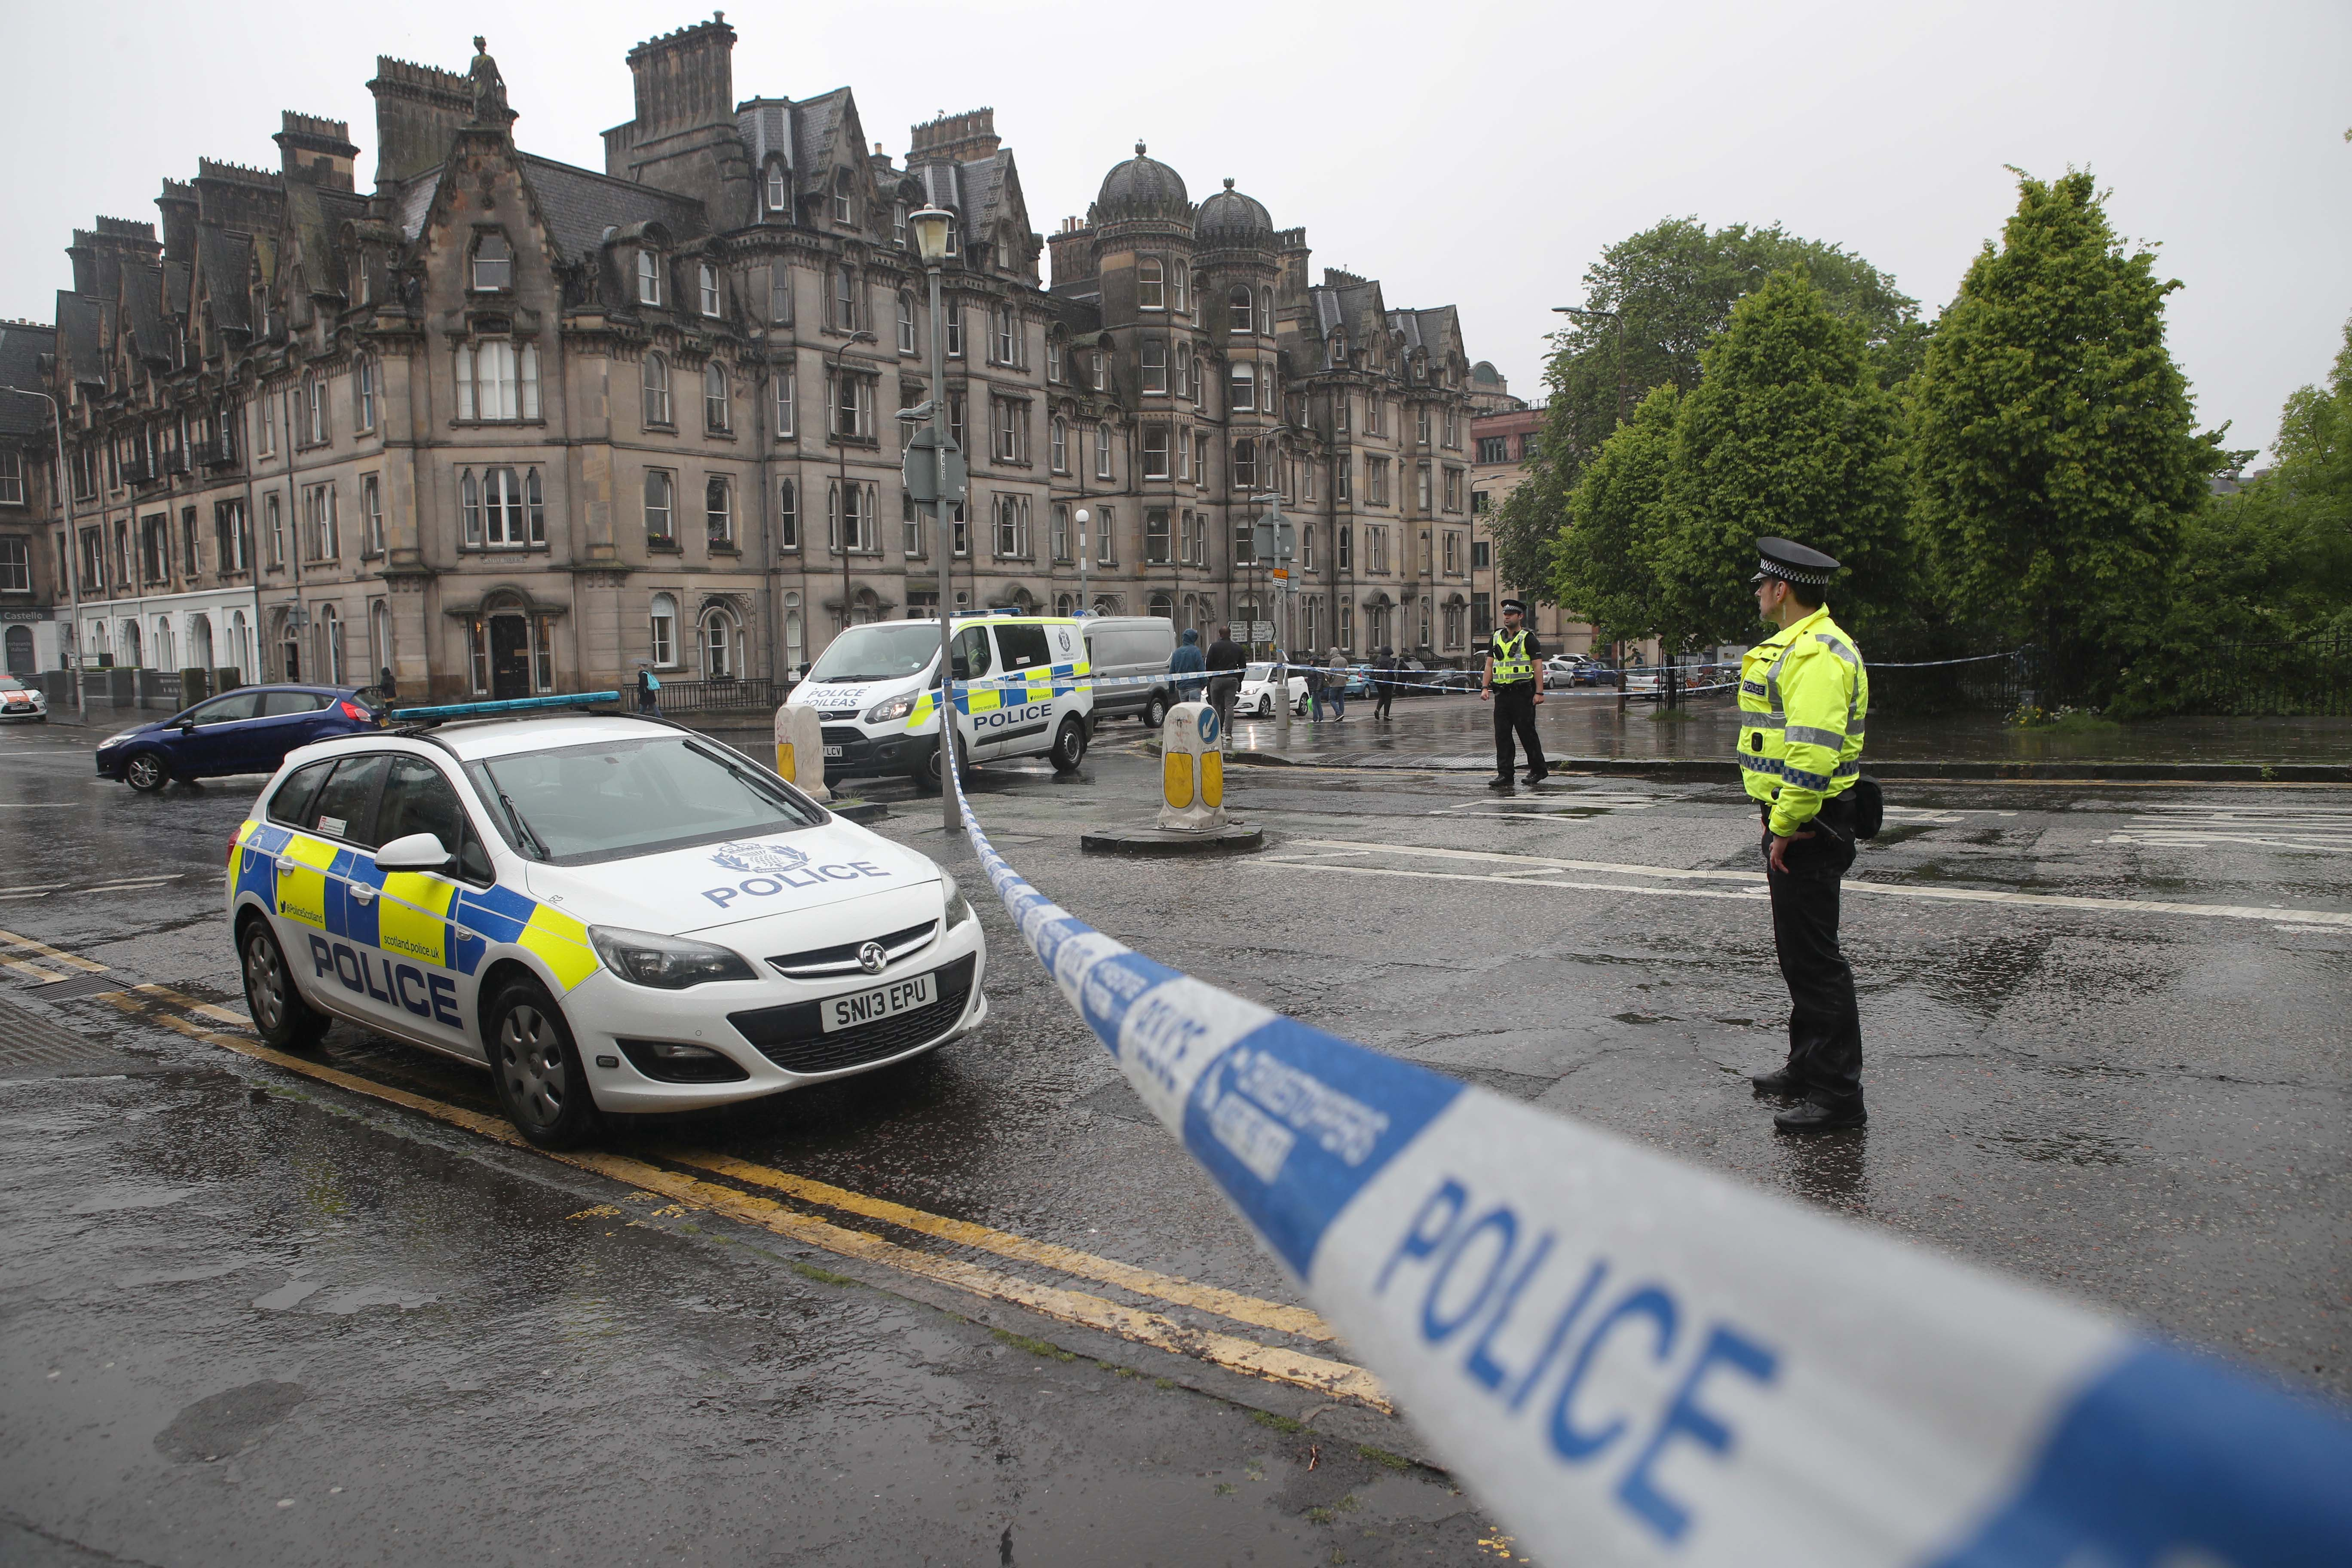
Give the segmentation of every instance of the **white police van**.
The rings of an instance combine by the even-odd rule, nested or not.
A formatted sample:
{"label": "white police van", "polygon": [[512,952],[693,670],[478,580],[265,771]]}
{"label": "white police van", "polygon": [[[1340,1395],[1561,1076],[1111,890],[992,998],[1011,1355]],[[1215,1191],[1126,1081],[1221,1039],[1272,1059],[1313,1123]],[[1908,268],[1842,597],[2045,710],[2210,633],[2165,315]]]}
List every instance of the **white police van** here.
{"label": "white police van", "polygon": [[402,711],[400,730],[333,739],[290,753],[228,848],[227,904],[253,1022],[265,1045],[304,1049],[336,1018],[492,1069],[501,1104],[527,1139],[545,1148],[573,1145],[595,1131],[601,1112],[677,1111],[747,1100],[903,1061],[968,1034],[986,1018],[984,939],[953,878],[924,856],[844,820],[729,749],[664,721],[615,714],[477,715],[567,701],[543,699]]}
{"label": "white police van", "polygon": [[[975,761],[1045,755],[1058,773],[1076,771],[1088,745],[1093,709],[1087,650],[1076,618],[989,613],[956,616],[950,642],[959,754]],[[787,697],[787,705],[814,708],[820,714],[826,778],[907,773],[926,789],[940,787],[938,700],[940,628],[937,619],[871,623],[848,628],[836,637]]]}

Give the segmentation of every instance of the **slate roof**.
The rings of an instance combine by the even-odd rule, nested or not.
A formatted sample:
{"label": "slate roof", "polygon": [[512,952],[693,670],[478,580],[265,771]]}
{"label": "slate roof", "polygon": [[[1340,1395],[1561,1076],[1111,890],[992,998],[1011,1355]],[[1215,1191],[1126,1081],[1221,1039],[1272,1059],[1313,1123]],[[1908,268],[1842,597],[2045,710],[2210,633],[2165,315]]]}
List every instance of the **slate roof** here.
{"label": "slate roof", "polygon": [[249,296],[247,286],[250,276],[252,244],[250,236],[210,225],[201,225],[197,234],[197,269],[203,275],[215,328],[246,330],[250,328]]}
{"label": "slate roof", "polygon": [[1275,228],[1269,213],[1262,204],[1234,188],[1234,181],[1227,179],[1223,189],[1200,204],[1194,225],[1196,236],[1204,240],[1222,239],[1229,243],[1245,244],[1271,238]]}
{"label": "slate roof", "polygon": [[418,237],[436,195],[442,171],[436,168],[414,177],[402,187],[393,201],[393,216],[404,241],[413,243]]}
{"label": "slate roof", "polygon": [[[50,393],[40,362],[42,357],[53,352],[57,335],[55,327],[6,321],[0,324],[0,385]],[[0,437],[28,437],[46,433],[49,424],[48,407],[37,399],[18,396],[0,396]]]}
{"label": "slate roof", "polygon": [[130,346],[135,358],[168,362],[171,357],[171,339],[162,310],[160,267],[124,266],[120,276],[125,325],[130,332]]}
{"label": "slate roof", "polygon": [[[676,239],[697,237],[708,231],[707,215],[700,201],[526,153],[518,157],[562,257],[570,261],[600,250],[605,228],[659,221]],[[414,239],[415,230],[404,223],[404,234]]]}
{"label": "slate roof", "polygon": [[104,387],[107,381],[104,350],[106,320],[104,308],[99,300],[66,290],[58,291],[56,298],[60,344],[77,383]]}
{"label": "slate roof", "polygon": [[1090,221],[1113,221],[1120,217],[1165,217],[1188,220],[1192,215],[1188,194],[1181,175],[1172,167],[1147,156],[1145,143],[1138,142],[1134,157],[1114,166],[1106,175],[1098,192],[1095,209],[1099,218],[1090,212]]}
{"label": "slate roof", "polygon": [[852,100],[851,90],[846,86],[792,105],[793,165],[803,181],[814,177],[814,172],[827,167]]}
{"label": "slate roof", "polygon": [[927,201],[958,214],[961,236],[967,247],[983,237],[990,224],[997,217],[1010,182],[1012,153],[1001,148],[988,156],[960,163],[940,159],[909,164],[908,174],[919,181]]}

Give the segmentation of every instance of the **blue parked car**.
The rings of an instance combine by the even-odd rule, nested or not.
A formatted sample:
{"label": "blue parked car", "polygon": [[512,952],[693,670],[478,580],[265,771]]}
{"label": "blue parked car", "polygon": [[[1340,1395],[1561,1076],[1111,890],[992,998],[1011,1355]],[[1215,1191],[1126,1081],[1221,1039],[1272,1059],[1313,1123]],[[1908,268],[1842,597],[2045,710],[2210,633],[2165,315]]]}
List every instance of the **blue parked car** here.
{"label": "blue parked car", "polygon": [[125,782],[142,792],[158,792],[173,780],[185,782],[206,777],[274,773],[290,751],[327,739],[380,729],[384,717],[352,688],[267,685],[241,688],[198,703],[168,719],[143,724],[108,738],[96,751],[96,769],[100,777]]}

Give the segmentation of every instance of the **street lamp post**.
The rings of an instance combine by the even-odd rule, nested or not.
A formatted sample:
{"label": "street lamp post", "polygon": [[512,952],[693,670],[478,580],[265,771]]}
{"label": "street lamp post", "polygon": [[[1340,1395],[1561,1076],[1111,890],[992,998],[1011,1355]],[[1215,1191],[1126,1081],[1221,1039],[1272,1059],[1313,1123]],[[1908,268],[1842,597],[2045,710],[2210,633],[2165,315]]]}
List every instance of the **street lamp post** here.
{"label": "street lamp post", "polygon": [[947,524],[946,447],[947,437],[942,331],[941,268],[954,215],[933,205],[909,216],[908,223],[929,280],[930,416],[935,485],[933,539],[939,563],[940,666],[940,736],[943,834],[950,843],[961,827],[955,791],[946,782],[954,762],[954,712],[951,660],[951,545]]}
{"label": "street lamp post", "polygon": [[855,343],[876,342],[873,332],[858,328],[832,353],[835,374],[829,391],[833,407],[827,412],[831,436],[839,456],[839,476],[833,510],[833,520],[844,565],[844,591],[841,616],[841,629],[846,631],[852,623],[851,548],[849,492],[846,468],[847,437],[852,432],[842,428],[841,410],[845,395],[849,395],[854,409],[854,395],[845,378],[844,356]]}
{"label": "street lamp post", "polygon": [[1092,517],[1089,510],[1082,507],[1076,510],[1074,515],[1077,531],[1076,543],[1081,589],[1077,609],[1080,616],[1091,613],[1087,529]]}
{"label": "street lamp post", "polygon": [[79,644],[80,630],[78,572],[79,545],[63,440],[62,411],[57,400],[48,394],[19,387],[0,387],[4,391],[38,398],[50,405],[57,461],[54,482],[67,524],[68,548],[59,563],[68,584],[71,619],[68,629],[72,639],[73,656],[69,669],[72,679],[78,719],[87,725],[87,706],[82,670],[82,652]]}

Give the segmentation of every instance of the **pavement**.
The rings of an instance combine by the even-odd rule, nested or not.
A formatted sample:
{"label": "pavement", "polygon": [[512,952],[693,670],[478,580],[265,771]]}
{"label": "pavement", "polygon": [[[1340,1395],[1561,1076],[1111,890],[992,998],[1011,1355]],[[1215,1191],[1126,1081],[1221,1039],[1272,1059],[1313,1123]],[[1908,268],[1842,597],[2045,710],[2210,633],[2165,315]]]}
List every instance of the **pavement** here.
{"label": "pavement", "polygon": [[[1360,1370],[1146,1111],[986,898],[992,1015],[981,1033],[917,1064],[728,1111],[620,1126],[597,1151],[560,1161],[514,1144],[478,1072],[339,1025],[314,1058],[270,1058],[246,1030],[217,879],[258,779],[141,795],[89,777],[87,737],[53,728],[0,731],[0,1562],[499,1562],[556,1555],[608,1563],[1455,1563],[1521,1557]],[[1888,826],[1848,881],[1845,930],[1863,989],[1871,1125],[1812,1142],[1778,1136],[1741,1075],[1776,1063],[1785,1044],[1751,815],[1734,786],[1701,779],[1566,776],[1501,800],[1445,767],[1294,765],[1230,773],[1234,807],[1271,846],[1235,859],[1133,862],[1083,855],[1087,828],[1148,819],[1159,773],[1139,729],[1109,731],[1072,779],[1030,764],[982,768],[971,792],[995,844],[1036,885],[1104,931],[1164,962],[1339,1033],[2250,1360],[2302,1386],[2352,1395],[2352,1067],[2341,1022],[2352,986],[2352,789],[1929,780],[1890,791]],[[880,831],[970,872],[934,802],[885,782]]]}

